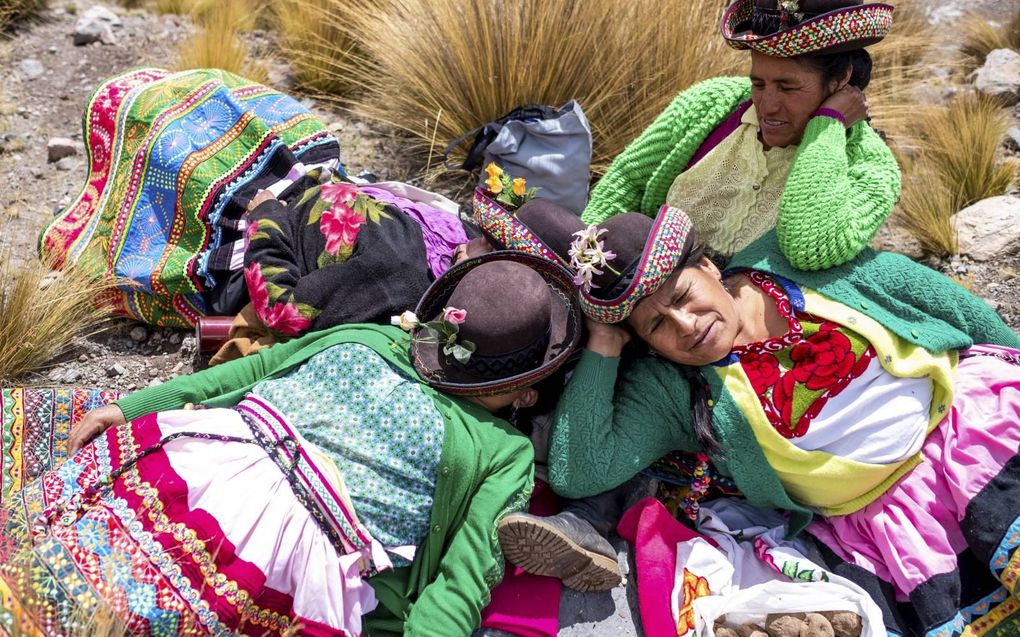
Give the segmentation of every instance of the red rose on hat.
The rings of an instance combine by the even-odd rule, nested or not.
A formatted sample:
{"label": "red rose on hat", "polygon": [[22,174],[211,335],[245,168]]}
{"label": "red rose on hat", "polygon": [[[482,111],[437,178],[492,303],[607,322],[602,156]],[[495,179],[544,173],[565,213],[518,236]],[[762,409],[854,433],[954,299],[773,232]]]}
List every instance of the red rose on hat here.
{"label": "red rose on hat", "polygon": [[809,390],[821,390],[831,386],[839,379],[847,377],[853,368],[856,358],[853,352],[850,340],[838,330],[824,328],[795,346],[790,355],[793,367],[790,373],[799,383],[803,383]]}

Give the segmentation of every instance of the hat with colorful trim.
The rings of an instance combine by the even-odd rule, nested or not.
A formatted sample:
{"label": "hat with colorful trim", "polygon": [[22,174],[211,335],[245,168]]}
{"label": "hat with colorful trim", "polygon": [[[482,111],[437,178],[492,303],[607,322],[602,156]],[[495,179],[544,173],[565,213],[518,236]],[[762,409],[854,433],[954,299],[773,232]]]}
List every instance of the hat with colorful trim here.
{"label": "hat with colorful trim", "polygon": [[721,24],[721,33],[731,47],[738,49],[751,49],[772,57],[788,58],[803,55],[819,55],[859,49],[877,43],[887,35],[892,27],[894,6],[882,3],[865,3],[861,0],[736,0],[725,10]]}
{"label": "hat with colorful trim", "polygon": [[585,227],[578,214],[547,199],[538,198],[530,199],[513,212],[494,200],[482,188],[476,188],[473,201],[473,217],[481,230],[497,249],[516,250],[542,257],[565,266],[569,265],[568,251],[574,233]]}
{"label": "hat with colorful trim", "polygon": [[527,387],[549,376],[561,367],[581,343],[582,317],[571,275],[564,267],[542,257],[514,251],[496,251],[467,260],[454,266],[432,284],[419,302],[407,325],[412,334],[411,352],[415,369],[429,385],[447,393],[464,396],[484,396],[510,392]]}
{"label": "hat with colorful trim", "polygon": [[603,323],[619,323],[629,316],[638,302],[657,291],[676,269],[684,266],[695,252],[695,232],[690,218],[679,209],[664,204],[654,220],[640,213],[626,213],[609,218],[599,226],[591,227],[584,233],[579,233],[572,250],[576,272],[575,282],[581,286],[580,304],[583,311],[590,319]]}

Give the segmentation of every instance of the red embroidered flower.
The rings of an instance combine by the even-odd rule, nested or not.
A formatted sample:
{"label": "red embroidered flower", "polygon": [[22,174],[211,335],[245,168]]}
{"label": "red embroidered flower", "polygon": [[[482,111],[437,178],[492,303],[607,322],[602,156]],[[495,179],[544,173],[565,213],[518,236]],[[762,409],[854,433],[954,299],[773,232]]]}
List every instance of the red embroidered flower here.
{"label": "red embroidered flower", "polygon": [[345,183],[330,183],[321,186],[319,194],[320,198],[333,204],[341,203],[346,204],[351,204],[360,193],[354,185]]}
{"label": "red embroidered flower", "polygon": [[258,232],[259,220],[254,220],[248,227],[246,231],[246,241],[249,242],[251,241],[253,236]]}
{"label": "red embroidered flower", "polygon": [[320,221],[320,230],[326,239],[325,252],[335,256],[339,253],[342,247],[353,247],[361,227],[366,221],[364,217],[344,203],[334,203],[331,208],[323,212]]}
{"label": "red embroidered flower", "polygon": [[833,385],[837,380],[847,377],[853,368],[856,358],[851,348],[851,341],[837,329],[825,329],[823,324],[822,331],[817,332],[795,346],[790,354],[793,367],[790,373],[810,390],[821,390]]}
{"label": "red embroidered flower", "polygon": [[268,292],[266,282],[262,276],[260,266],[257,262],[253,262],[244,269],[244,276],[249,293],[249,296],[256,311],[261,317],[268,305]]}
{"label": "red embroidered flower", "polygon": [[757,395],[762,395],[779,380],[780,374],[779,362],[773,354],[767,353],[747,352],[740,357],[741,364]]}
{"label": "red embroidered flower", "polygon": [[289,335],[296,335],[305,332],[311,327],[312,320],[302,315],[294,305],[285,303],[278,303],[266,309],[265,314],[259,314],[268,327],[278,332]]}
{"label": "red embroidered flower", "polygon": [[788,372],[782,376],[779,382],[774,385],[772,395],[772,404],[779,412],[784,426],[779,430],[782,435],[789,437],[794,428],[792,420],[793,395],[796,383],[792,372]]}

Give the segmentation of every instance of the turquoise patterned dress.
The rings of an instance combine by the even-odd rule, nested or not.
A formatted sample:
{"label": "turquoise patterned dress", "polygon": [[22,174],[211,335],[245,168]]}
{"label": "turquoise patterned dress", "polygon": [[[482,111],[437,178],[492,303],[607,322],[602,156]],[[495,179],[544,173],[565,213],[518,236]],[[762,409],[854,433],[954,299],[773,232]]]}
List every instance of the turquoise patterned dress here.
{"label": "turquoise patterned dress", "polygon": [[252,393],[273,404],[308,441],[319,447],[337,466],[343,475],[359,518],[372,535],[386,547],[419,545],[427,534],[444,436],[444,421],[432,400],[423,393],[418,383],[403,376],[372,350],[360,344],[347,343],[333,346],[309,358],[307,362],[284,376],[260,382],[253,387]]}

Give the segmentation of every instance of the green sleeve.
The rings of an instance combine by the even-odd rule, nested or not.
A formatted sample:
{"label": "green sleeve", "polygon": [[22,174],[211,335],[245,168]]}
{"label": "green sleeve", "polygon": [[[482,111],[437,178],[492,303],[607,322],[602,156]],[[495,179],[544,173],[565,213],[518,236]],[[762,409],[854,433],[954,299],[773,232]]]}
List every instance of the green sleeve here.
{"label": "green sleeve", "polygon": [[237,403],[246,391],[256,383],[283,364],[287,359],[310,343],[322,337],[323,332],[313,332],[300,338],[261,349],[257,353],[191,374],[177,377],[159,385],[137,391],[116,401],[128,421],[153,412],[181,408],[188,403],[218,406],[229,406]]}
{"label": "green sleeve", "polygon": [[818,116],[809,122],[790,169],[780,203],[777,226],[780,248],[794,267],[804,270],[820,270],[847,263],[866,247],[874,234],[890,213],[900,194],[900,171],[891,151],[866,122],[859,122],[847,132],[842,123],[832,117]]}
{"label": "green sleeve", "polygon": [[494,428],[492,432],[498,439],[485,435],[492,443],[483,440],[480,448],[489,452],[488,462],[482,459],[480,470],[486,472],[476,491],[469,495],[469,503],[463,523],[452,534],[440,560],[437,573],[412,606],[404,627],[404,636],[419,636],[444,637],[448,635],[469,635],[480,625],[482,608],[490,601],[490,591],[502,578],[504,561],[496,534],[496,524],[506,514],[524,509],[532,491],[534,458],[530,441],[522,436]]}
{"label": "green sleeve", "polygon": [[562,496],[576,498],[594,495],[618,486],[670,451],[697,449],[690,422],[689,393],[686,382],[670,364],[650,357],[643,357],[627,367],[617,382],[620,359],[610,358],[585,350],[557,406],[549,449],[549,470],[551,486]]}
{"label": "green sleeve", "polygon": [[679,93],[661,114],[619,155],[615,158],[607,171],[592,190],[589,202],[582,214],[584,223],[598,223],[617,214],[637,211],[653,217],[665,199],[674,180],[686,167],[693,155],[708,136],[750,93],[750,83],[747,77],[716,77],[698,83]]}

